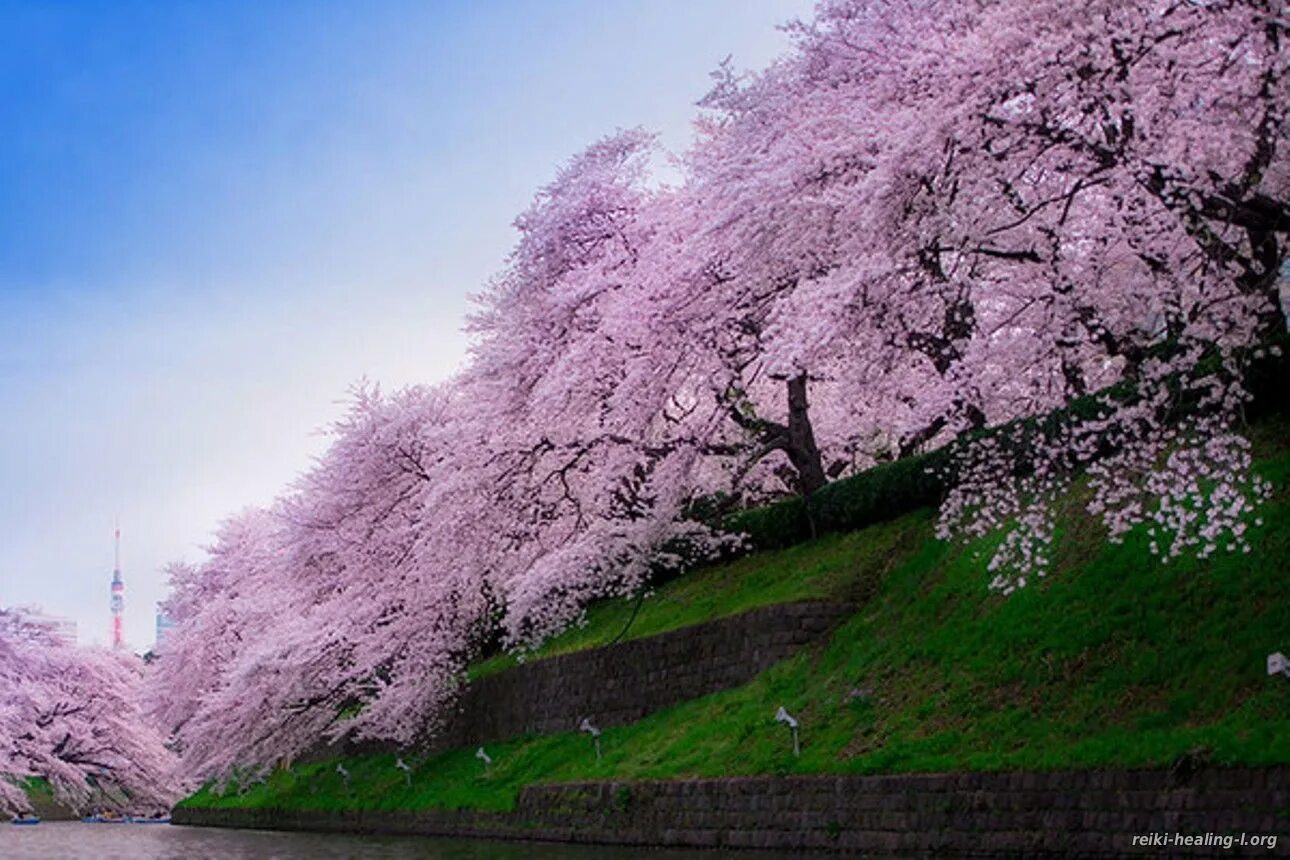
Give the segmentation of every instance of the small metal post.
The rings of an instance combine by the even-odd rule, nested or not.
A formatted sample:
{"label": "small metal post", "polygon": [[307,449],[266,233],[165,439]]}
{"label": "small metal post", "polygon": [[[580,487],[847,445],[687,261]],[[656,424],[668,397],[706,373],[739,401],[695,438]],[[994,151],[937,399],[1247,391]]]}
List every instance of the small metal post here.
{"label": "small metal post", "polygon": [[775,714],[774,719],[778,722],[785,723],[791,730],[793,741],[793,749],[795,757],[800,755],[799,721],[787,712],[783,706],[780,706]]}
{"label": "small metal post", "polygon": [[600,740],[601,731],[590,722],[589,718],[584,717],[579,726],[579,730],[589,734],[593,739],[597,760],[602,760]]}

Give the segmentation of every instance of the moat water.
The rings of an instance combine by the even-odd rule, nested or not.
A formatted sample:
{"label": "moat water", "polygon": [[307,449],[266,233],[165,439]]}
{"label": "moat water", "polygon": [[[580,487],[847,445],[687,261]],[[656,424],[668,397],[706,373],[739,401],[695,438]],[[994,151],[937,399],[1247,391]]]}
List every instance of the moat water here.
{"label": "moat water", "polygon": [[[713,852],[569,845],[548,843],[294,833],[190,827],[165,825],[85,824],[77,822],[48,822],[33,826],[15,826],[0,822],[0,858],[7,860],[307,860],[336,860],[354,858],[369,860],[554,860],[565,857],[574,860],[642,860],[647,857],[683,860],[714,856]],[[784,857],[792,855],[740,852],[741,859]]]}

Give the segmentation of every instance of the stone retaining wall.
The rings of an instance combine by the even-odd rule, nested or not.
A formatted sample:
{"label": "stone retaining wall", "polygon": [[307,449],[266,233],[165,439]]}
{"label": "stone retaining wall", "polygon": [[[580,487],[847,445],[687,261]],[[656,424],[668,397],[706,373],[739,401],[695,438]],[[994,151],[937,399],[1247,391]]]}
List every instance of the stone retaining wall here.
{"label": "stone retaining wall", "polygon": [[601,728],[629,724],[663,708],[743,684],[831,630],[848,611],[844,605],[820,602],[800,602],[766,607],[645,638],[526,663],[475,681],[466,688],[450,721],[436,741],[439,748],[469,746],[529,734],[550,734],[575,730],[584,716]]}
{"label": "stone retaining wall", "polygon": [[[1168,771],[1095,771],[930,775],[736,778],[665,782],[564,784],[526,787],[513,812],[453,811],[331,813],[269,810],[176,809],[174,822],[193,825],[295,830],[484,837],[632,845],[867,852],[879,856],[1287,856],[1290,852],[1290,767],[1256,769],[1209,769],[1184,777]],[[1133,837],[1155,832],[1200,837],[1209,834],[1238,840],[1229,850],[1209,845],[1134,846]],[[1242,836],[1277,836],[1276,848],[1240,846]]]}
{"label": "stone retaining wall", "polygon": [[[740,614],[618,644],[528,662],[478,680],[466,686],[443,728],[419,752],[474,746],[529,734],[539,735],[575,731],[584,716],[600,727],[625,725],[670,706],[744,684],[834,628],[853,609],[846,604],[807,601],[756,608]],[[388,744],[373,743],[352,744],[344,741],[314,750],[305,760],[318,760],[335,756],[392,751]]]}

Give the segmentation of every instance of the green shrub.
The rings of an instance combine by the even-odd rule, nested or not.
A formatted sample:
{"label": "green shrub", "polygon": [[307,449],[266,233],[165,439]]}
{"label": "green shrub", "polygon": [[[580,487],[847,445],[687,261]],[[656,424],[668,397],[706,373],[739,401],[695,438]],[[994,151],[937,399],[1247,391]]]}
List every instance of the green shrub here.
{"label": "green shrub", "polygon": [[806,515],[806,507],[802,497],[791,497],[761,507],[749,509],[733,515],[724,522],[727,531],[746,534],[752,546],[758,549],[780,548],[794,544],[808,538],[810,534],[810,525]]}

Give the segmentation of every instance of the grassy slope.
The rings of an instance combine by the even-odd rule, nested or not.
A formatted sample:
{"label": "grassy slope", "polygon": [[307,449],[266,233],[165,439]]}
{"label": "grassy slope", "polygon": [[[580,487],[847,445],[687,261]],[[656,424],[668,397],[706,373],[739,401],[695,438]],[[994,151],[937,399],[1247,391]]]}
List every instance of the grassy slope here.
{"label": "grassy slope", "polygon": [[[548,641],[527,659],[539,659],[647,636],[747,611],[756,607],[809,599],[832,599],[858,602],[870,596],[891,569],[926,539],[927,513],[920,513],[849,534],[825,536],[819,540],[778,551],[758,553],[687,575],[666,585],[642,603],[634,618],[635,599],[606,601],[589,608],[585,622]],[[515,655],[505,653],[471,667],[470,678],[483,677],[517,665]]]}
{"label": "grassy slope", "polygon": [[31,778],[26,780],[24,788],[33,812],[42,818],[48,820],[54,820],[73,817],[71,810],[64,807],[55,800],[52,789],[48,782],[42,778]]}
{"label": "grassy slope", "polygon": [[[1259,469],[1278,489],[1254,537],[1255,553],[1162,565],[1151,560],[1140,534],[1121,546],[1109,546],[1072,496],[1060,518],[1054,575],[1008,599],[988,593],[977,546],[959,549],[931,539],[932,513],[913,513],[890,524],[700,571],[663,589],[642,610],[629,635],[643,635],[759,604],[819,595],[873,595],[828,644],[780,664],[745,686],[674,707],[632,725],[604,731],[604,760],[597,762],[586,737],[566,734],[488,745],[495,762],[486,771],[469,750],[454,750],[419,763],[410,788],[386,755],[348,761],[354,787],[345,789],[330,762],[278,773],[243,795],[202,792],[187,801],[194,805],[409,809],[434,806],[509,809],[522,786],[533,782],[799,772],[869,772],[1164,765],[1189,752],[1223,763],[1290,762],[1290,683],[1264,676],[1264,655],[1285,646],[1290,617],[1290,427],[1283,420],[1258,427]],[[550,654],[612,640],[631,608],[613,604],[592,611],[588,625],[551,644]],[[794,759],[786,732],[770,718],[781,703],[803,719],[803,755]]]}

